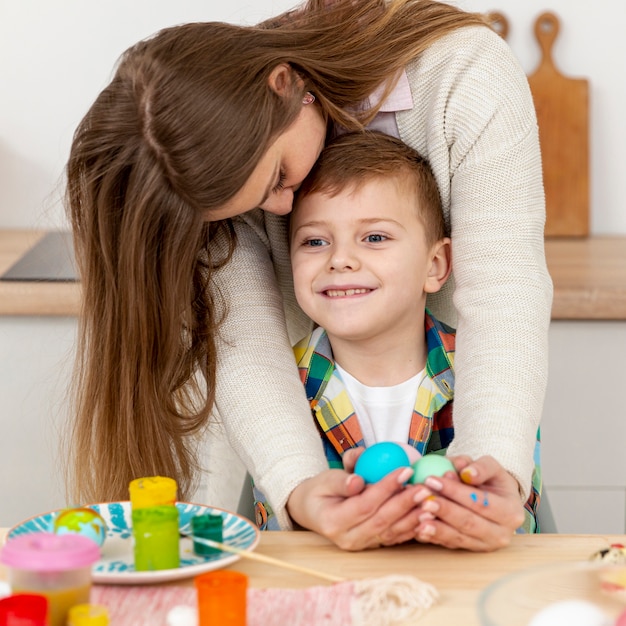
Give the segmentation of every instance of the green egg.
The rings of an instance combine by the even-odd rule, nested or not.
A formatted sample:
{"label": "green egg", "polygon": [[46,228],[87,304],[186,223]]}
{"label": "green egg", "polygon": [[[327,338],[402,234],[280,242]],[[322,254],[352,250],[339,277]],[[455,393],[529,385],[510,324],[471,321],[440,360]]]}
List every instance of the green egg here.
{"label": "green egg", "polygon": [[436,454],[426,454],[415,462],[412,466],[414,470],[414,473],[410,480],[411,484],[424,483],[425,479],[430,476],[442,476],[448,471],[456,471],[451,461],[444,456]]}

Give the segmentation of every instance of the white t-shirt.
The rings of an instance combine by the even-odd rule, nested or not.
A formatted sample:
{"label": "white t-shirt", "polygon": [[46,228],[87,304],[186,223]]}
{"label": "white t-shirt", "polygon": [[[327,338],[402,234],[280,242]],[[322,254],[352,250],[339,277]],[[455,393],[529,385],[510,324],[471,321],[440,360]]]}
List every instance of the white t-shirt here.
{"label": "white t-shirt", "polygon": [[345,385],[360,425],[366,447],[370,446],[377,442],[386,441],[407,442],[411,420],[417,396],[417,392],[426,374],[425,369],[409,379],[397,385],[382,387],[373,387],[365,385],[351,375],[337,364],[335,365]]}

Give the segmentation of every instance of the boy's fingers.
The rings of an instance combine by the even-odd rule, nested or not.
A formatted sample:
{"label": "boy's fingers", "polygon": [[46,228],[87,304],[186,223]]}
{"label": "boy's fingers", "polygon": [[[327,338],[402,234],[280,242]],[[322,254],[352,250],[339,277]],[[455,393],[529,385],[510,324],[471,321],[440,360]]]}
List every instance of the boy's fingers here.
{"label": "boy's fingers", "polygon": [[342,461],[344,468],[347,472],[352,473],[359,457],[365,449],[364,447],[358,447],[349,449],[342,455]]}

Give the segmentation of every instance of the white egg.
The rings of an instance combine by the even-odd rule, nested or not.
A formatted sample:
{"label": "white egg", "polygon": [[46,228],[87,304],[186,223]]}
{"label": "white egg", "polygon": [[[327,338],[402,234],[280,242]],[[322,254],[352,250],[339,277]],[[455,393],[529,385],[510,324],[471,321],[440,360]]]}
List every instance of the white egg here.
{"label": "white egg", "polygon": [[615,622],[597,606],[589,602],[581,600],[567,600],[554,603],[547,606],[536,614],[530,622],[528,626],[612,626]]}

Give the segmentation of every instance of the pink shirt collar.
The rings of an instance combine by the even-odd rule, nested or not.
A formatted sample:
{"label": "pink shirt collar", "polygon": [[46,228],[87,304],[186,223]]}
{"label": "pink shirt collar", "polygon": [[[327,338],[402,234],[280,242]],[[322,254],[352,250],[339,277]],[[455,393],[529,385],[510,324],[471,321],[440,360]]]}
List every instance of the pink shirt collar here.
{"label": "pink shirt collar", "polygon": [[[405,110],[413,109],[413,101],[408,78],[405,70],[402,71],[394,88],[387,98],[380,107],[379,112],[395,112]],[[380,102],[385,86],[384,84],[376,89],[369,97],[369,102],[370,106],[374,106]]]}

